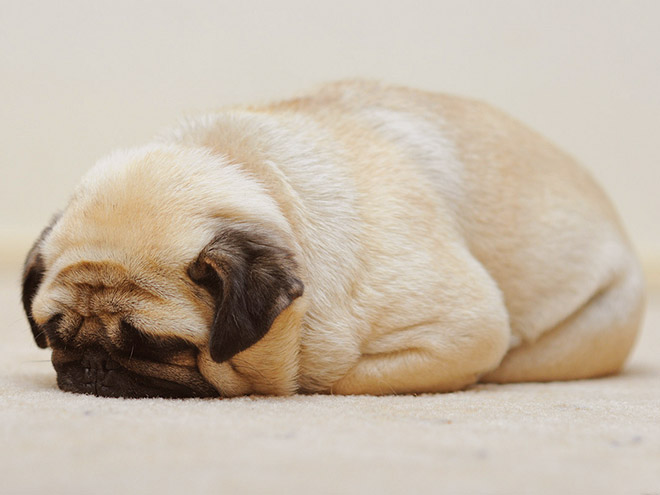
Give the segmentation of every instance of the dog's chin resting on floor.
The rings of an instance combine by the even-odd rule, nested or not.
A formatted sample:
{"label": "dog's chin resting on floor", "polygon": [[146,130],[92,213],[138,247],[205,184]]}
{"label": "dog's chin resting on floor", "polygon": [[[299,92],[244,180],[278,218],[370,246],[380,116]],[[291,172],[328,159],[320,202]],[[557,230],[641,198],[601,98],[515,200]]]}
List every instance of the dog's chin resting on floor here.
{"label": "dog's chin resting on floor", "polygon": [[489,106],[472,100],[361,81],[329,84],[308,95],[270,105],[233,108],[186,123],[141,148],[115,153],[102,160],[85,175],[65,209],[56,215],[29,252],[24,269],[23,303],[37,345],[52,348],[52,360],[61,390],[115,397],[199,397],[299,393],[380,394],[454,391],[479,381],[496,383],[580,379],[618,372],[633,345],[643,309],[643,281],[637,262],[611,204],[593,180],[573,160],[537,134]]}

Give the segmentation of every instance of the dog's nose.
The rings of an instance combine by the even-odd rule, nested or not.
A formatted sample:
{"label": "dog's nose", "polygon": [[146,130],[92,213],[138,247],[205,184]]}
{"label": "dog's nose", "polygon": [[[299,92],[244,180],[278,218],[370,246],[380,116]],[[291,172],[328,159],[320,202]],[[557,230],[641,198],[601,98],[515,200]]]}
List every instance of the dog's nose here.
{"label": "dog's nose", "polygon": [[89,384],[98,384],[102,382],[105,384],[109,378],[113,375],[113,371],[119,368],[119,364],[115,361],[106,353],[102,351],[88,351],[82,358],[81,362],[84,372],[85,382]]}

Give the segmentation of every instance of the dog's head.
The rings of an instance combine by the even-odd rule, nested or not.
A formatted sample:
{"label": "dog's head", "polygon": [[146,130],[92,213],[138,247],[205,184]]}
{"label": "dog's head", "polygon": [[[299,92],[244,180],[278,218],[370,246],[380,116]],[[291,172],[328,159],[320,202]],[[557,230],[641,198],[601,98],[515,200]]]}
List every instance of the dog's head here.
{"label": "dog's head", "polygon": [[50,347],[60,389],[103,396],[140,397],[228,396],[255,392],[278,394],[294,392],[297,369],[298,329],[303,312],[303,289],[294,255],[294,243],[277,205],[258,183],[224,160],[202,151],[156,146],[112,157],[96,166],[84,179],[66,209],[43,232],[28,255],[24,271],[22,300],[36,343],[41,347]]}

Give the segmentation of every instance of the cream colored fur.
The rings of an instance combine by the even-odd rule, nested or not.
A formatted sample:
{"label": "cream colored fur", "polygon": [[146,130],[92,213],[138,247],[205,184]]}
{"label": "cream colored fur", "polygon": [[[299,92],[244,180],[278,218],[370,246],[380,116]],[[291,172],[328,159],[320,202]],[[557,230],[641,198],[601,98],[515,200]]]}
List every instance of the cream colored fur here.
{"label": "cream colored fur", "polygon": [[[469,100],[364,82],[330,84],[308,96],[268,106],[233,109],[191,121],[145,147],[111,156],[90,171],[40,249],[48,272],[33,304],[34,320],[43,323],[63,305],[97,317],[111,329],[118,314],[129,312],[142,328],[154,335],[180,335],[200,348],[198,365],[203,375],[223,394],[316,392],[377,394],[457,390],[481,379],[496,382],[585,378],[616,372],[621,367],[635,339],[643,307],[643,282],[638,265],[610,203],[584,170],[541,137],[491,107]],[[306,292],[278,317],[267,336],[226,363],[214,363],[206,348],[214,303],[193,290],[184,270],[223,225],[265,226],[279,233],[295,255]],[[73,289],[68,277],[98,282],[99,276],[132,280],[154,299],[134,290],[91,296]],[[85,269],[80,262],[92,262],[94,269]]]}

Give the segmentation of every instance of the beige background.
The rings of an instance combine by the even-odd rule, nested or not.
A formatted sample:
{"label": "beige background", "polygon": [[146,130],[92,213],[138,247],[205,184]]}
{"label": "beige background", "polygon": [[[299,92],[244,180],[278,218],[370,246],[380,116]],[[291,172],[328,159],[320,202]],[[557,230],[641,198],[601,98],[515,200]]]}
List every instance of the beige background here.
{"label": "beige background", "polygon": [[660,170],[660,51],[660,1],[573,1],[415,1],[337,0],[322,3],[299,0],[269,2],[233,1],[14,1],[0,0],[0,164],[2,171],[0,194],[1,261],[15,265],[51,214],[63,204],[79,176],[101,156],[115,148],[139,144],[183,115],[193,115],[222,105],[281,97],[322,81],[355,76],[375,78],[418,87],[487,99],[545,134],[583,162],[611,194],[649,270],[657,269],[660,252],[660,231],[658,227]]}

